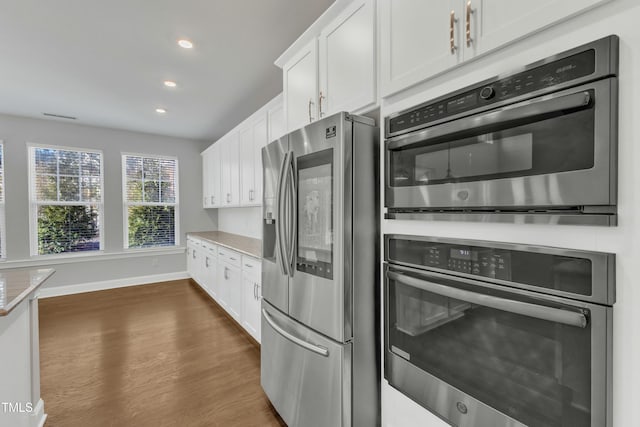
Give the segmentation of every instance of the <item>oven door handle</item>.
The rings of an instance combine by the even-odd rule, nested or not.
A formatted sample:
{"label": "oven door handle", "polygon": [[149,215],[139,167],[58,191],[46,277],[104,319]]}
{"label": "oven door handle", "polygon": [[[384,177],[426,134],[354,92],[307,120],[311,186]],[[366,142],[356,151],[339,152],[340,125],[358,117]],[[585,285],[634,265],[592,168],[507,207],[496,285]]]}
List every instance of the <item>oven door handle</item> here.
{"label": "oven door handle", "polygon": [[556,96],[552,95],[537,99],[521,102],[514,105],[487,112],[483,114],[474,115],[438,125],[416,132],[395,140],[390,140],[387,144],[388,150],[397,150],[416,143],[424,143],[429,140],[449,136],[454,137],[460,134],[464,134],[501,124],[530,122],[537,118],[588,107],[591,103],[591,94],[587,91],[582,91],[568,95]]}
{"label": "oven door handle", "polygon": [[427,281],[391,271],[387,271],[387,275],[389,279],[396,281],[405,285],[443,296],[468,302],[512,313],[581,328],[586,328],[588,321],[584,314],[530,303],[481,294]]}

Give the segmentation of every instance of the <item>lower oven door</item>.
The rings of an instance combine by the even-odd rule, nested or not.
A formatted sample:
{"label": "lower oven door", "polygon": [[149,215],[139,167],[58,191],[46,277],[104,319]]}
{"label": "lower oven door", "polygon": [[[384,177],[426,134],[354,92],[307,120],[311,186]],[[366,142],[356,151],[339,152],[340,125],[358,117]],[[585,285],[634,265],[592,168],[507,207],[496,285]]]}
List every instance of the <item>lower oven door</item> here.
{"label": "lower oven door", "polygon": [[285,315],[263,300],[262,305],[261,379],[262,387],[275,408],[289,427],[351,427],[351,343],[338,343],[315,332]]}
{"label": "lower oven door", "polygon": [[497,427],[510,426],[549,427],[610,426],[610,366],[612,308],[555,297],[550,297],[531,292],[402,267],[385,266],[385,377],[391,385],[455,426]]}

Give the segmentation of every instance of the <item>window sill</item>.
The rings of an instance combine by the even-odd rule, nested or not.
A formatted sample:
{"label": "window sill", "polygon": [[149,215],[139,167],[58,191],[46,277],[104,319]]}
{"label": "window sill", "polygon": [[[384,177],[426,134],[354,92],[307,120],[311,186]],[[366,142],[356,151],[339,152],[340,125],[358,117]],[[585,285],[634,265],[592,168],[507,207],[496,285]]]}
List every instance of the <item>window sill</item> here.
{"label": "window sill", "polygon": [[120,252],[114,252],[106,253],[103,251],[97,251],[90,253],[62,254],[58,255],[47,255],[33,256],[29,259],[0,261],[0,270],[12,268],[35,267],[84,262],[103,261],[122,259],[136,257],[162,256],[166,255],[185,254],[186,246],[176,246],[168,248],[126,249]]}

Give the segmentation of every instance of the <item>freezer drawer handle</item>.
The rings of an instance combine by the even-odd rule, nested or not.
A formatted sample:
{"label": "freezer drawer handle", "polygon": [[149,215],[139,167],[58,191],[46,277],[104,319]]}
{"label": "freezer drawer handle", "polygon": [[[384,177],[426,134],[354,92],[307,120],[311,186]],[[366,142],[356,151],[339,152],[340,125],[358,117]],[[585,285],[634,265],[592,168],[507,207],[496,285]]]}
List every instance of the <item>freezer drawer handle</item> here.
{"label": "freezer drawer handle", "polygon": [[419,279],[398,273],[389,271],[387,275],[390,279],[406,285],[439,295],[512,313],[530,317],[582,328],[586,328],[588,323],[587,318],[584,314],[555,308],[481,294],[452,287]]}
{"label": "freezer drawer handle", "polygon": [[298,345],[313,352],[325,357],[329,357],[329,351],[327,348],[310,343],[299,338],[293,335],[279,327],[274,321],[268,313],[266,309],[262,308],[262,313],[265,319],[270,326],[277,332],[285,338]]}

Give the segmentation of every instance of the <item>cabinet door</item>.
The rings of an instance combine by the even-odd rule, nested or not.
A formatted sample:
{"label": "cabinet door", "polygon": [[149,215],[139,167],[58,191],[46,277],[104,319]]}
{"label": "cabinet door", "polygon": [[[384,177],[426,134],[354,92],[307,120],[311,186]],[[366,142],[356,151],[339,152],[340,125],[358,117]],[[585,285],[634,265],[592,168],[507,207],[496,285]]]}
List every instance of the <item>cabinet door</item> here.
{"label": "cabinet door", "polygon": [[262,158],[262,149],[269,142],[268,138],[267,119],[266,117],[261,117],[254,123],[253,130],[253,150],[252,154],[254,175],[254,185],[253,190],[250,195],[250,202],[254,205],[262,205],[262,183],[263,179]]}
{"label": "cabinet door", "polygon": [[219,143],[215,143],[209,152],[208,167],[208,176],[210,195],[210,207],[219,207],[221,203],[221,147]]}
{"label": "cabinet door", "polygon": [[284,113],[284,106],[282,100],[268,110],[267,114],[268,122],[268,142],[274,141],[282,136],[286,133],[286,129]]}
{"label": "cabinet door", "polygon": [[209,176],[211,172],[209,169],[209,165],[210,161],[211,151],[206,152],[202,153],[202,188],[203,204],[203,208],[207,208],[211,207],[211,192]]}
{"label": "cabinet door", "polygon": [[228,311],[229,309],[230,283],[230,268],[226,263],[222,262],[218,262],[217,273],[218,297],[217,301],[224,309]]}
{"label": "cabinet door", "polygon": [[240,186],[241,190],[240,203],[242,205],[250,205],[253,203],[252,196],[255,190],[255,177],[254,154],[254,148],[253,127],[249,126],[239,132],[240,169]]}
{"label": "cabinet door", "polygon": [[194,262],[195,258],[194,248],[191,246],[187,246],[187,271],[190,277],[194,279],[195,280],[196,273],[195,266]]}
{"label": "cabinet door", "polygon": [[241,270],[236,267],[228,267],[228,277],[227,281],[229,288],[228,312],[240,323],[242,314],[242,281]]}
{"label": "cabinet door", "polygon": [[317,96],[318,92],[317,75],[317,41],[315,39],[290,60],[283,68],[283,83],[285,110],[285,115],[287,130],[290,131],[302,127],[318,118],[317,111]]}
{"label": "cabinet door", "polygon": [[217,271],[216,264],[216,260],[209,252],[205,251],[202,256],[203,268],[203,285],[209,294],[213,294],[213,286],[218,277],[216,277]]}
{"label": "cabinet door", "polygon": [[242,299],[243,303],[242,308],[242,326],[260,343],[260,326],[261,318],[259,293],[257,280],[251,275],[243,274],[243,280]]}
{"label": "cabinet door", "polygon": [[477,53],[483,53],[520,38],[526,35],[577,14],[598,5],[606,3],[612,0],[542,0],[527,2],[523,2],[508,0],[470,0],[470,6],[473,13],[471,17],[471,31]]}
{"label": "cabinet door", "polygon": [[320,86],[319,111],[320,117],[342,111],[352,112],[375,103],[376,99],[375,58],[374,54],[376,45],[374,0],[357,0],[321,32],[319,42],[320,46],[319,59]]}
{"label": "cabinet door", "polygon": [[230,134],[223,142],[221,146],[221,166],[222,172],[221,176],[222,200],[221,206],[237,206],[239,203],[239,183],[240,179],[239,174],[239,159],[238,134]]}
{"label": "cabinet door", "polygon": [[[463,9],[461,0],[426,1],[422,0],[381,0],[381,77],[382,95],[386,96],[408,87],[457,64],[461,54],[461,47],[460,31],[464,18],[461,14]],[[451,28],[452,18],[454,48],[451,47]]]}

